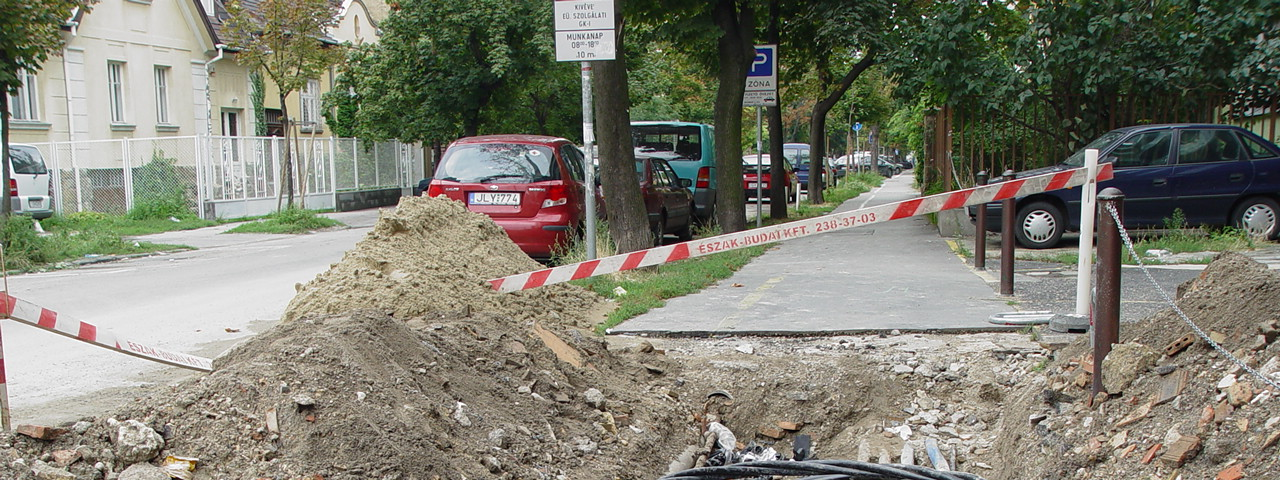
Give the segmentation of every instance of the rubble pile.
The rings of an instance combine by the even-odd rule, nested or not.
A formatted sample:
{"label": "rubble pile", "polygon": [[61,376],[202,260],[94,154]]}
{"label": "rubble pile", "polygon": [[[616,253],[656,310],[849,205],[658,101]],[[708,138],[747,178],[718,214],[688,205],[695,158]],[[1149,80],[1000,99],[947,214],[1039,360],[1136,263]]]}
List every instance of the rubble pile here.
{"label": "rubble pile", "polygon": [[[1058,360],[1022,388],[999,425],[1002,441],[997,447],[1011,464],[990,479],[1038,478],[1088,479],[1205,478],[1232,480],[1243,478],[1270,478],[1280,467],[1280,404],[1274,388],[1201,340],[1171,308],[1134,325],[1121,325],[1121,340],[1103,362],[1104,393],[1091,397],[1093,360],[1085,338],[1058,353]],[[1178,306],[1203,330],[1233,356],[1274,382],[1280,379],[1280,275],[1242,255],[1231,253],[1221,255],[1197,278],[1179,288]]]}
{"label": "rubble pile", "polygon": [[[404,199],[342,261],[300,289],[282,321],[215,360],[215,372],[182,383],[139,391],[137,400],[111,413],[55,427],[26,425],[0,436],[0,478],[18,480],[267,479],[271,480],[592,479],[652,479],[715,454],[708,438],[722,451],[795,457],[917,464],[973,473],[991,480],[1036,479],[1264,478],[1279,467],[1280,403],[1266,385],[1189,333],[1182,321],[1168,311],[1121,329],[1123,341],[1103,363],[1108,395],[1089,396],[1093,364],[1085,337],[1058,352],[1047,349],[1025,333],[903,334],[800,338],[603,338],[580,328],[598,321],[600,298],[574,286],[558,285],[515,294],[493,293],[484,280],[536,268],[491,221],[447,200],[418,197]],[[1180,306],[1228,351],[1273,379],[1280,370],[1280,277],[1241,255],[1223,255],[1180,291]]]}
{"label": "rubble pile", "polygon": [[158,478],[229,479],[285,479],[656,478],[679,448],[666,446],[668,437],[679,437],[688,415],[662,385],[672,383],[659,372],[679,372],[678,366],[649,351],[642,363],[608,351],[602,339],[569,327],[600,300],[594,294],[568,285],[513,295],[491,292],[483,280],[537,267],[490,221],[446,200],[406,197],[395,213],[384,214],[372,232],[328,272],[302,287],[285,320],[216,359],[214,373],[172,386],[152,390],[115,412],[58,428],[32,427],[0,435],[0,479],[141,479]]}

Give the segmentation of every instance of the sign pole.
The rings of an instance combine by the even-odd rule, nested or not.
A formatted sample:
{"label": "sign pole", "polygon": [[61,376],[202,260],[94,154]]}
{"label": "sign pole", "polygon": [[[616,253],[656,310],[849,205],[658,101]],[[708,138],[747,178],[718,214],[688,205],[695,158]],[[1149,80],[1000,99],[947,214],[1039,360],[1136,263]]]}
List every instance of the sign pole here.
{"label": "sign pole", "polygon": [[596,163],[594,130],[593,101],[591,82],[592,72],[590,62],[582,61],[581,67],[583,131],[583,139],[586,150],[587,164],[585,170],[586,195],[585,214],[585,236],[586,260],[595,260],[597,256],[596,241],[596,196],[595,191]]}
{"label": "sign pole", "polygon": [[762,116],[761,111],[762,107],[757,107],[756,124],[756,131],[757,135],[756,142],[757,155],[756,164],[756,225],[758,229],[762,225],[762,191],[763,169],[762,160],[763,162],[762,145]]}
{"label": "sign pole", "polygon": [[596,153],[593,117],[593,99],[591,85],[592,69],[590,61],[616,60],[616,12],[613,0],[556,0],[553,7],[556,38],[556,61],[579,61],[581,66],[583,135],[586,161],[585,170],[585,219],[584,224],[585,255],[587,260],[596,260]]}

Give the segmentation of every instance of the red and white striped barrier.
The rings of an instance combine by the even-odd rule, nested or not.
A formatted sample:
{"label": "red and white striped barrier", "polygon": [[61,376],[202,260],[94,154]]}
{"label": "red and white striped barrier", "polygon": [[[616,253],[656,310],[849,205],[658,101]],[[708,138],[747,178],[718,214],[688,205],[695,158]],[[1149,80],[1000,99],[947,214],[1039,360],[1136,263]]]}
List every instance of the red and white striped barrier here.
{"label": "red and white striped barrier", "polygon": [[20,322],[98,346],[134,356],[174,366],[207,372],[212,370],[212,361],[206,358],[168,351],[125,339],[105,330],[100,330],[94,325],[59,316],[56,312],[41,307],[29,302],[16,298],[0,292],[0,309],[7,317]]}
{"label": "red and white striped barrier", "polygon": [[[1080,168],[1035,176],[834,214],[648,249],[572,264],[544,269],[488,280],[493,289],[502,292],[512,292],[669,262],[731,250],[845,229],[854,227],[1023,196],[1085,184],[1089,180],[1086,169]],[[1097,180],[1106,180],[1113,177],[1110,163],[1099,166]]]}

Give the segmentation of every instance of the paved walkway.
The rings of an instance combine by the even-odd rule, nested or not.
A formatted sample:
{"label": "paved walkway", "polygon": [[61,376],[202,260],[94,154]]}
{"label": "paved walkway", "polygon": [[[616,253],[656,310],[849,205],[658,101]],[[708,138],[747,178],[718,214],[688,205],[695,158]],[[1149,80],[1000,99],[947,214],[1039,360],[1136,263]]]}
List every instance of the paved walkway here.
{"label": "paved walkway", "polygon": [[[995,288],[953,253],[952,249],[925,217],[914,217],[783,242],[727,279],[699,293],[670,300],[666,306],[627,321],[612,329],[613,333],[706,335],[711,334],[768,334],[845,333],[876,331],[971,331],[1001,329],[987,321],[992,314],[1016,310]],[[908,174],[888,179],[882,187],[842,204],[839,212],[919,197]]]}

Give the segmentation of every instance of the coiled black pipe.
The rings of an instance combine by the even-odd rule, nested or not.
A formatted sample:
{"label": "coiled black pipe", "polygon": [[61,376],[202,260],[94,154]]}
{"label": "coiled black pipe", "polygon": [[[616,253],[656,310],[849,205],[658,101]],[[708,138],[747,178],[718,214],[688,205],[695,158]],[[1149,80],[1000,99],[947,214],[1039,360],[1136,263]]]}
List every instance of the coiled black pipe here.
{"label": "coiled black pipe", "polygon": [[979,476],[963,472],[941,471],[921,466],[896,464],[882,464],[843,460],[808,460],[806,461],[765,461],[747,462],[724,466],[696,468],[663,476],[658,480],[724,480],[759,477],[780,476],[787,477],[798,476],[802,480],[984,480]]}

